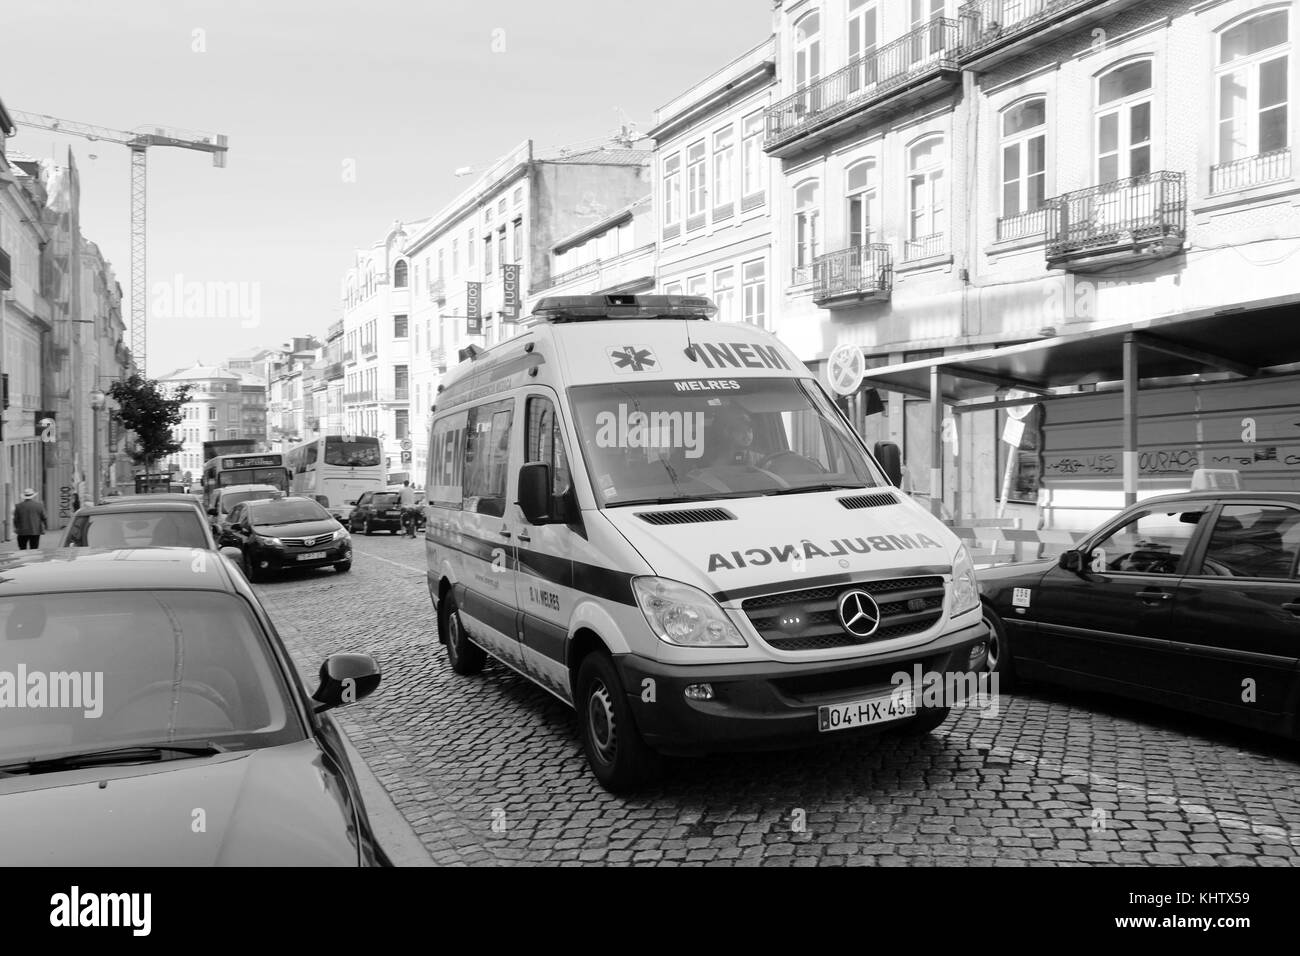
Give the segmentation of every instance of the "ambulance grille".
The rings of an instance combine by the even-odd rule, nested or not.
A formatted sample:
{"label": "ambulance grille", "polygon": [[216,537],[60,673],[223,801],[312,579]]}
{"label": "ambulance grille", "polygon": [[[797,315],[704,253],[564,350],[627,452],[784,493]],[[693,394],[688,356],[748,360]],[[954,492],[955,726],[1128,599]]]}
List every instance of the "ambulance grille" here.
{"label": "ambulance grille", "polygon": [[887,493],[876,493],[863,495],[851,496],[838,499],[842,506],[851,510],[892,505],[897,504],[898,500],[894,495]]}
{"label": "ambulance grille", "polygon": [[637,517],[653,525],[667,525],[735,520],[735,516],[725,509],[719,508],[698,509],[644,513],[637,513]]}
{"label": "ambulance grille", "polygon": [[[941,617],[945,593],[942,576],[926,576],[896,579],[874,580],[767,595],[743,601],[741,607],[763,640],[775,649],[790,651],[814,651],[869,644],[920,633],[935,625]],[[859,589],[868,592],[876,601],[880,610],[880,623],[875,632],[865,638],[856,637],[844,628],[838,614],[839,599],[846,591]]]}

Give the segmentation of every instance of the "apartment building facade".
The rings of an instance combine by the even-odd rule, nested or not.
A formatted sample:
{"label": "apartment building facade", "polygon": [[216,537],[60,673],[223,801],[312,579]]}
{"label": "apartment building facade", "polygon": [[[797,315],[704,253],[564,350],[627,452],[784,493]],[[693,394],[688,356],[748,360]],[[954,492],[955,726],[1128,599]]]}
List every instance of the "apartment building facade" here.
{"label": "apartment building facade", "polygon": [[[629,279],[637,289],[646,287],[645,276],[652,275],[643,242],[626,250],[641,256],[610,252],[610,243],[641,242],[645,235],[643,215],[636,204],[650,192],[651,151],[622,143],[573,151],[535,152],[532,140],[525,140],[484,171],[474,182],[408,237],[403,248],[412,275],[410,449],[400,467],[422,485],[427,457],[427,429],[440,375],[457,362],[464,345],[488,346],[513,337],[539,297],[554,293],[557,277],[569,284],[586,277],[572,274],[578,257],[598,254],[609,260],[610,274]],[[471,294],[480,319],[479,332],[470,333]],[[508,282],[505,267],[510,267],[516,281]],[[641,233],[634,225],[641,216]]]}
{"label": "apartment building facade", "polygon": [[774,35],[658,109],[650,136],[656,141],[655,206],[658,220],[657,287],[662,293],[704,295],[716,300],[720,321],[745,321],[768,329],[775,327],[773,285],[776,256],[773,228],[782,191],[771,188],[779,179],[779,164],[764,151],[766,112],[776,91],[776,39]]}
{"label": "apartment building facade", "polygon": [[[778,3],[774,15],[782,96],[767,112],[765,148],[781,162],[785,210],[776,232],[783,301],[775,329],[815,369],[840,345],[860,347],[869,366],[894,365],[1160,319],[1176,337],[1178,321],[1226,309],[1242,312],[1237,321],[1277,322],[1276,309],[1297,300],[1300,280],[1287,263],[1297,250],[1300,197],[1289,158],[1294,131],[1296,4],[1243,0],[1152,2],[1069,0],[873,3],[868,0]],[[946,416],[938,443],[928,398],[895,391],[848,403],[867,442],[890,439],[903,445],[909,490],[930,496],[932,468],[943,470],[943,512],[988,516],[999,502],[1006,455],[1001,411]],[[1031,448],[1012,499],[1033,511],[1043,491],[1086,482],[1071,463],[1091,459],[1096,488],[1117,484],[1116,447],[1086,456],[1063,423],[1085,415],[1085,399],[1036,409]],[[1214,382],[1215,368],[1203,384],[1163,393],[1153,410],[1169,406],[1191,424],[1208,388],[1280,421],[1291,411],[1294,382]],[[1143,487],[1189,481],[1188,466],[1164,473],[1153,466]],[[1190,461],[1206,462],[1208,445],[1189,439]],[[1117,426],[1102,441],[1117,442],[1119,409],[1107,406],[1103,416]]]}

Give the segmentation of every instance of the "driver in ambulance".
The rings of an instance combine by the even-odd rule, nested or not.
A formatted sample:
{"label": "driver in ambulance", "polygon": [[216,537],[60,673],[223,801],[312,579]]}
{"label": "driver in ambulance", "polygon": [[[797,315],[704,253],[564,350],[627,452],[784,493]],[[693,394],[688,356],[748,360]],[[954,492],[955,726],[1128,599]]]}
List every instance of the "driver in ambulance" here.
{"label": "driver in ambulance", "polygon": [[713,466],[757,466],[764,456],[753,450],[754,430],[752,418],[745,409],[738,405],[728,404],[718,410],[712,424],[712,437],[709,464]]}

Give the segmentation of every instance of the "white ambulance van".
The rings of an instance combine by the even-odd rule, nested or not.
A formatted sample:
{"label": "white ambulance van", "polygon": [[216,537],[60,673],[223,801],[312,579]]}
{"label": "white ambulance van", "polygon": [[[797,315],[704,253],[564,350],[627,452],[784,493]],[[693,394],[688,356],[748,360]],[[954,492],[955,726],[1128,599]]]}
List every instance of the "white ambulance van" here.
{"label": "white ambulance van", "polygon": [[475,674],[490,655],[576,708],[590,768],[608,790],[626,790],[653,777],[661,756],[746,748],[774,749],[855,732],[930,732],[947,716],[948,706],[922,706],[921,694],[900,694],[896,675],[968,674],[983,667],[986,636],[972,561],[956,536],[892,482],[809,370],[778,339],[752,326],[708,321],[717,309],[706,297],[609,295],[543,298],[520,336],[462,359],[438,388],[429,437],[426,513],[427,580],[442,643],[457,674]]}

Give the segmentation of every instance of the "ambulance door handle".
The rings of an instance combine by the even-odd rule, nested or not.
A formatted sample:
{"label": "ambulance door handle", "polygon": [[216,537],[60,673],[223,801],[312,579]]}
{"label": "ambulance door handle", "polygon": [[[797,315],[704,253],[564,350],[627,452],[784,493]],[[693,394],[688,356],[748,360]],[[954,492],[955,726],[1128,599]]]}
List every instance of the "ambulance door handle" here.
{"label": "ambulance door handle", "polygon": [[521,532],[518,537],[518,540],[521,542],[528,543],[532,541],[531,537],[525,532]]}
{"label": "ambulance door handle", "polygon": [[503,527],[499,532],[500,536],[508,538],[511,537],[511,532]]}

